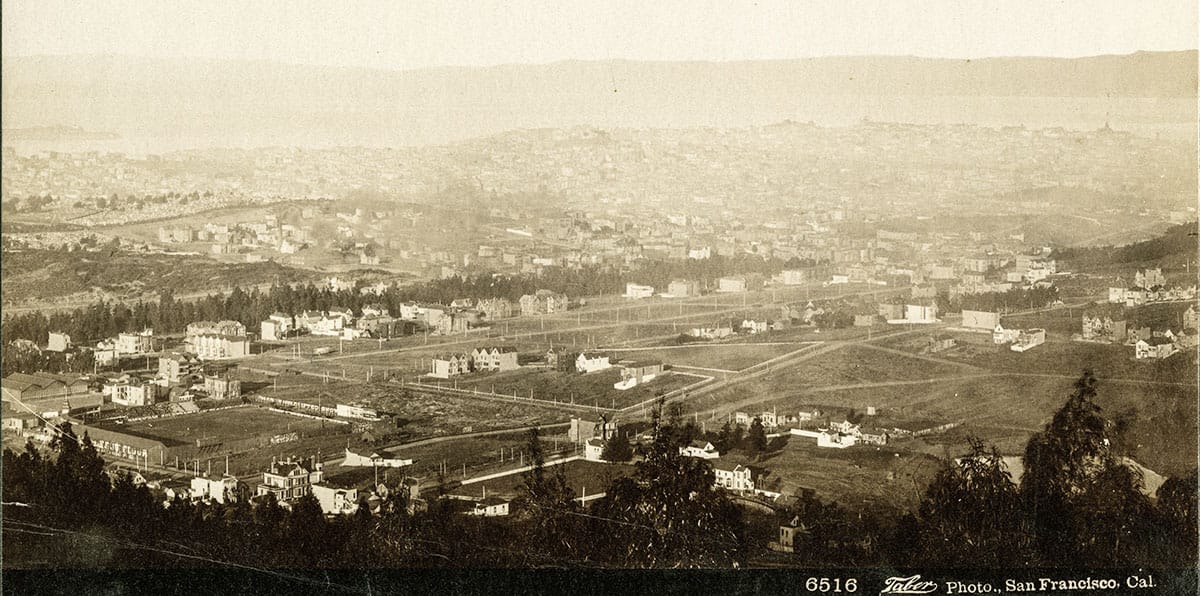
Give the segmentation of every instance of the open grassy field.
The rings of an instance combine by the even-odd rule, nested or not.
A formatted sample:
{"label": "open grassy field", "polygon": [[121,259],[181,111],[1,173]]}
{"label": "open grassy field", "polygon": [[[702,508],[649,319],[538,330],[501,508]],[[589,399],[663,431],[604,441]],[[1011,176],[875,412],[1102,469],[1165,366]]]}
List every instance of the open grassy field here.
{"label": "open grassy field", "polygon": [[321,421],[271,411],[265,408],[246,406],[230,409],[204,412],[170,418],[155,419],[108,426],[114,430],[145,437],[172,441],[193,442],[197,439],[209,437],[228,440],[249,437],[266,433],[282,433],[294,431],[311,431],[321,428]]}
{"label": "open grassy field", "polygon": [[487,399],[444,395],[434,396],[392,383],[352,383],[336,381],[325,384],[301,386],[275,392],[268,388],[262,390],[263,396],[313,403],[360,403],[395,417],[398,431],[406,438],[413,439],[465,432],[468,427],[475,431],[565,421],[569,416],[560,410],[521,403],[510,403]]}
{"label": "open grassy field", "polygon": [[1004,372],[1077,375],[1085,368],[1090,368],[1099,378],[1129,379],[1192,384],[1196,382],[1196,351],[1193,347],[1161,361],[1135,360],[1132,346],[1065,341],[1061,338],[1048,338],[1048,342],[1024,353],[1014,352],[1005,346],[982,343],[966,347],[959,347],[937,355],[942,358]]}
{"label": "open grassy field", "polygon": [[795,364],[784,365],[770,375],[777,384],[796,387],[818,387],[856,383],[917,380],[962,374],[963,367],[924,360],[862,346],[851,345]]}
{"label": "open grassy field", "polygon": [[[959,341],[956,347],[931,355],[938,359],[972,366],[996,372],[1078,375],[1087,367],[1100,378],[1121,379],[1139,379],[1159,382],[1196,383],[1196,349],[1185,350],[1161,361],[1135,359],[1133,347],[1129,345],[1071,341],[1066,334],[1048,333],[1047,342],[1024,353],[1014,352],[1006,345],[995,345],[988,334],[954,331],[943,332]],[[884,339],[879,345],[916,354],[923,345],[919,335]],[[1043,319],[1033,319],[1037,322],[1047,322]],[[1077,334],[1079,323],[1077,319],[1075,323]]]}
{"label": "open grassy field", "polygon": [[[982,437],[1008,454],[1020,454],[1030,434],[1041,430],[1072,393],[1074,379],[1067,377],[1022,376],[990,373],[986,376],[975,376],[929,383],[796,392],[762,400],[760,409],[777,408],[779,412],[792,412],[813,407],[863,409],[872,405],[887,417],[935,421],[940,424],[956,422],[962,425],[949,434],[927,440],[937,443],[950,443],[948,455],[956,455],[965,445],[965,435],[970,434]],[[1097,401],[1111,419],[1124,415],[1131,420],[1128,437],[1134,459],[1160,473],[1177,475],[1196,466],[1196,387],[1151,385],[1137,382],[1101,382]]]}
{"label": "open grassy field", "polygon": [[792,343],[700,343],[676,347],[622,349],[610,350],[611,355],[624,359],[636,359],[649,358],[658,359],[673,366],[686,366],[731,371],[737,371],[804,348],[812,344]]}
{"label": "open grassy field", "polygon": [[620,408],[652,399],[660,392],[669,392],[703,380],[701,376],[667,371],[650,381],[627,390],[617,390],[612,385],[620,380],[620,372],[615,369],[586,374],[561,372],[544,369],[523,368],[519,370],[497,373],[475,373],[458,377],[456,381],[440,381],[444,385],[457,383],[459,389],[474,389],[508,395],[529,396],[531,391],[534,399],[549,399],[608,407]]}

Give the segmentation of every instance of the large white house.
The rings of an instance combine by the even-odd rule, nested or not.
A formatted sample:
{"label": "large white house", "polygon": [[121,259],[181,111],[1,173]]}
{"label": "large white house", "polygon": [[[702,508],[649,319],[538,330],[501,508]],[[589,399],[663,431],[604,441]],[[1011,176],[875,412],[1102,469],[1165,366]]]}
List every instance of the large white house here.
{"label": "large white house", "polygon": [[920,324],[938,323],[937,314],[937,308],[935,303],[929,302],[930,303],[908,304],[905,305],[905,316],[901,323]]}
{"label": "large white house", "polygon": [[1020,333],[1020,329],[1005,329],[998,323],[993,330],[993,343],[997,345],[1011,344],[1016,341]]}
{"label": "large white house", "polygon": [[146,329],[140,332],[119,333],[115,343],[115,350],[118,355],[147,353],[152,351],[152,347],[153,329]]}
{"label": "large white house", "polygon": [[716,459],[720,456],[719,452],[711,442],[696,440],[687,445],[679,448],[680,455],[704,459]]}
{"label": "large white house", "polygon": [[584,458],[589,461],[603,461],[602,456],[606,443],[603,439],[597,438],[592,438],[585,441]]}
{"label": "large white house", "polygon": [[749,467],[738,464],[730,469],[719,466],[714,466],[714,486],[735,491],[753,491],[755,487],[754,471]]}
{"label": "large white house", "polygon": [[1164,337],[1152,337],[1138,340],[1135,345],[1135,358],[1140,360],[1145,359],[1157,359],[1166,358],[1174,354],[1178,351],[1176,345],[1170,338]]}
{"label": "large white house", "polygon": [[192,477],[190,485],[190,497],[220,503],[237,500],[238,479],[232,475],[226,474],[219,478],[212,478],[205,476]]}
{"label": "large white house", "polygon": [[347,515],[355,513],[358,508],[358,489],[351,488],[328,486],[321,484],[312,484],[310,488],[312,494],[318,501],[323,512],[328,515]]}
{"label": "large white house", "polygon": [[576,360],[576,371],[583,373],[587,373],[604,370],[612,368],[609,357],[595,354],[580,353]]}
{"label": "large white house", "polygon": [[1046,333],[1044,329],[1036,328],[1023,330],[1018,334],[1017,338],[1010,347],[1011,351],[1023,352],[1033,348],[1044,343],[1046,338]]}
{"label": "large white house", "polygon": [[191,349],[200,360],[214,360],[238,358],[248,356],[250,352],[250,343],[246,336],[232,336],[212,334],[203,334],[188,337],[188,343]]}
{"label": "large white house", "polygon": [[484,499],[476,503],[471,513],[473,515],[487,517],[505,516],[509,515],[510,509],[510,502],[501,498],[492,496]]}
{"label": "large white house", "polygon": [[469,373],[471,362],[470,357],[464,353],[453,353],[448,355],[443,355],[432,358],[430,371],[427,376],[445,379],[458,375]]}

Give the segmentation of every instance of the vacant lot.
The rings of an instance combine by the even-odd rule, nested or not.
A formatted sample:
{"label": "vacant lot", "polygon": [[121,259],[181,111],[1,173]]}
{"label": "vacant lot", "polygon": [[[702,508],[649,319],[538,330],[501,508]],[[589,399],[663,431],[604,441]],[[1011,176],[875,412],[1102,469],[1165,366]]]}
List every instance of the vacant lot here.
{"label": "vacant lot", "polygon": [[[604,492],[615,479],[632,474],[634,466],[630,464],[613,464],[585,461],[575,461],[562,465],[568,484],[575,492],[577,497],[581,497],[585,494],[592,495]],[[488,494],[512,498],[522,494],[521,486],[524,480],[522,473],[463,486],[452,490],[454,494],[463,495],[482,496],[485,487]],[[546,474],[556,473],[557,466],[546,468]]]}
{"label": "vacant lot", "polygon": [[762,478],[768,489],[788,495],[796,494],[805,488],[814,490],[821,499],[837,501],[853,510],[862,507],[889,508],[899,512],[914,509],[926,487],[942,465],[935,457],[888,446],[861,446],[843,450],[818,448],[813,440],[792,437],[782,449],[763,458],[758,465],[769,472]]}
{"label": "vacant lot", "polygon": [[[528,463],[528,441],[526,432],[515,432],[497,435],[462,437],[439,442],[428,442],[418,445],[400,446],[387,449],[387,453],[396,457],[414,460],[413,466],[385,471],[391,476],[399,474],[419,478],[429,486],[435,485],[444,468],[444,481],[451,482],[463,480],[464,466],[468,478],[517,468],[523,463]],[[327,474],[341,482],[364,483],[373,479],[372,469],[352,468],[336,463],[327,468]],[[542,431],[542,449],[547,458],[557,457],[560,452],[568,455],[573,454],[572,447],[565,439],[565,435],[556,438],[547,430]],[[385,470],[380,470],[380,479],[384,478]],[[373,451],[378,448],[366,448]]]}

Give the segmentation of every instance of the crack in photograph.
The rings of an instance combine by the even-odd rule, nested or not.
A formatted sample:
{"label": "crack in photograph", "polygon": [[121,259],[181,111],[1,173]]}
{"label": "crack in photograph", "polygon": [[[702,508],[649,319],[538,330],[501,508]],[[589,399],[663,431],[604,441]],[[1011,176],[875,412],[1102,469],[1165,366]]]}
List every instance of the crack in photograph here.
{"label": "crack in photograph", "polygon": [[439,593],[1196,594],[1198,557],[1197,3],[884,1],[283,1],[18,0],[3,3],[0,375],[2,379],[2,579],[12,593]]}

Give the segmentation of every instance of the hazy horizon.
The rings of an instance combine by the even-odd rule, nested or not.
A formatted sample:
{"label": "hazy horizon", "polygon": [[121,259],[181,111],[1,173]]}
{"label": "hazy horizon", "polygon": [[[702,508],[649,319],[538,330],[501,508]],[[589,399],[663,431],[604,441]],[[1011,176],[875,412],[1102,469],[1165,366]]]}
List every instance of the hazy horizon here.
{"label": "hazy horizon", "polygon": [[724,65],[750,63],[792,62],[828,59],[849,59],[888,58],[956,62],[1051,59],[1082,60],[1090,58],[1127,57],[1142,54],[1200,53],[1200,47],[1173,49],[1139,49],[1126,52],[1087,54],[1068,56],[1022,54],[977,56],[939,56],[908,54],[834,54],[770,58],[703,59],[644,59],[621,57],[591,58],[563,58],[537,62],[511,62],[487,64],[451,64],[408,67],[362,66],[299,62],[273,58],[230,58],[194,55],[153,56],[127,53],[70,53],[6,54],[1,60],[50,58],[69,59],[127,59],[132,61],[193,62],[218,62],[236,64],[266,64],[296,67],[375,71],[393,73],[446,70],[485,70],[498,68],[552,66],[558,64],[620,62],[651,64],[701,64]]}
{"label": "hazy horizon", "polygon": [[334,66],[392,71],[544,64],[568,61],[731,62],[861,56],[904,56],[958,60],[1010,57],[1071,58],[1128,54],[1140,51],[1182,51],[1198,49],[1196,2],[1180,0],[1155,4],[1153,11],[1129,2],[1006,3],[1003,7],[961,3],[893,2],[759,2],[752,5],[721,3],[549,2],[484,2],[466,9],[440,2],[307,4],[297,9],[295,3],[77,2],[8,2],[3,15],[3,53],[6,57],[48,55],[113,55],[134,57],[264,61],[309,66]]}
{"label": "hazy horizon", "polygon": [[1194,137],[1197,52],[1158,52],[1074,59],[1020,58],[968,61],[896,57],[837,57],[795,60],[708,62],[579,61],[464,69],[442,68],[390,72],[343,67],[289,65],[260,61],[152,59],[113,57],[4,58],[3,128],[10,129],[73,125],[91,132],[117,132],[124,140],[58,144],[33,143],[34,151],[67,149],[54,147],[108,147],[125,153],[158,153],[191,148],[314,147],[358,146],[405,147],[444,144],[513,130],[586,126],[605,128],[739,128],[791,120],[840,127],[863,120],[924,124],[1023,125],[1032,128],[1096,129],[1105,125],[1147,136]]}

